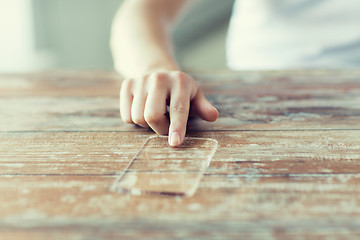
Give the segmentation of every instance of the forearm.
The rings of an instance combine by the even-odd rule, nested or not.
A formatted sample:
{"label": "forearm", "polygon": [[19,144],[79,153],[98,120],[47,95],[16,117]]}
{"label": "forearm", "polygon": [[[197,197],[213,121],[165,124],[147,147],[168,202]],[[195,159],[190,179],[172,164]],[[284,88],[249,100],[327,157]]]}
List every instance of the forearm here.
{"label": "forearm", "polygon": [[185,4],[186,0],[178,0],[174,1],[164,0],[158,0],[154,1],[150,0],[128,0],[123,3],[118,12],[113,24],[112,31],[111,46],[116,70],[125,77],[135,77],[149,73],[158,70],[179,70],[174,58],[170,35],[171,27]]}

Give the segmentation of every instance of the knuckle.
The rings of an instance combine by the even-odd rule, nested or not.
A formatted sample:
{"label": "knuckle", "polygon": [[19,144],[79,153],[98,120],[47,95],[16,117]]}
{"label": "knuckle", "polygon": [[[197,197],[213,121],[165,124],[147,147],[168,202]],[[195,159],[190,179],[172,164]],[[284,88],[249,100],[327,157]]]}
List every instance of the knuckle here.
{"label": "knuckle", "polygon": [[146,122],[150,124],[155,124],[161,121],[162,117],[161,114],[155,113],[146,113],[144,117]]}
{"label": "knuckle", "polygon": [[128,89],[132,87],[133,85],[134,80],[130,78],[129,79],[125,79],[122,84],[123,89],[124,88],[127,88]]}
{"label": "knuckle", "polygon": [[137,79],[136,83],[134,85],[133,90],[134,94],[143,94],[145,90],[146,87],[147,77],[144,77]]}
{"label": "knuckle", "polygon": [[186,106],[183,104],[177,104],[175,105],[170,107],[171,111],[181,113],[185,113],[187,110]]}
{"label": "knuckle", "polygon": [[182,82],[188,83],[190,80],[190,78],[186,73],[179,71],[177,73],[176,71],[176,76],[179,81]]}
{"label": "knuckle", "polygon": [[145,85],[147,81],[148,77],[146,76],[144,76],[140,78],[139,81],[138,81],[141,86]]}
{"label": "knuckle", "polygon": [[178,79],[183,80],[190,78],[189,77],[187,74],[181,71],[176,71],[175,73]]}
{"label": "knuckle", "polygon": [[192,79],[186,74],[182,72],[177,72],[176,75],[176,82],[179,88],[184,89],[188,89],[190,87]]}
{"label": "knuckle", "polygon": [[165,73],[161,73],[157,72],[158,73],[154,73],[152,79],[152,84],[156,87],[162,87],[166,85],[167,79],[167,75]]}
{"label": "knuckle", "polygon": [[125,79],[122,83],[120,91],[120,95],[123,92],[128,92],[132,90],[133,86],[133,79]]}
{"label": "knuckle", "polygon": [[166,75],[166,73],[162,72],[155,72],[151,75],[156,79],[161,79],[165,77]]}
{"label": "knuckle", "polygon": [[145,121],[142,117],[136,116],[132,118],[132,122],[133,122],[138,125],[144,125],[147,123]]}

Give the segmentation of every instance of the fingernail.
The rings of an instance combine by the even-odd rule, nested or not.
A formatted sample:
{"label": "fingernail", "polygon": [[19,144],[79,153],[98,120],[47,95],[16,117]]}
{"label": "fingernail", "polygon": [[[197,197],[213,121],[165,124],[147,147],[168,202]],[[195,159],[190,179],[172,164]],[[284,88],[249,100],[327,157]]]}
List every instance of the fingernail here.
{"label": "fingernail", "polygon": [[176,146],[180,145],[180,136],[177,132],[173,132],[171,136],[170,135],[170,139],[169,144],[172,146]]}
{"label": "fingernail", "polygon": [[213,107],[213,108],[219,115],[219,110],[217,108]]}

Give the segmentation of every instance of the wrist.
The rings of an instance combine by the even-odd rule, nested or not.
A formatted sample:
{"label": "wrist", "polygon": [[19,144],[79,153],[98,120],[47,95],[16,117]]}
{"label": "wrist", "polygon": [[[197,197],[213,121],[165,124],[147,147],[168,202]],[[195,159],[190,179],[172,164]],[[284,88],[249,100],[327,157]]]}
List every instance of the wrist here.
{"label": "wrist", "polygon": [[151,64],[144,68],[142,76],[143,75],[150,74],[154,72],[158,72],[175,71],[181,71],[180,67],[175,63],[173,62],[157,62],[159,63],[155,63]]}

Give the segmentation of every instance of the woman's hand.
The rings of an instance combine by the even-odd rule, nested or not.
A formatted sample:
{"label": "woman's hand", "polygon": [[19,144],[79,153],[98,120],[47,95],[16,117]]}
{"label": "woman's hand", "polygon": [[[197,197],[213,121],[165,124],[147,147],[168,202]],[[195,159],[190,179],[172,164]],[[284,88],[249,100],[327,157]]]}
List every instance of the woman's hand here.
{"label": "woman's hand", "polygon": [[[206,99],[193,79],[188,75],[180,71],[175,59],[172,45],[171,32],[174,24],[182,12],[191,1],[185,0],[130,0],[123,2],[117,13],[112,26],[111,48],[113,53],[115,69],[124,77],[120,93],[120,111],[122,119],[127,123],[133,123],[146,128],[150,127],[158,134],[164,135],[169,134],[169,145],[174,146],[180,145],[184,139],[189,112],[191,106],[191,112],[208,121],[215,121],[218,116],[218,112]],[[169,118],[166,112],[169,111]]]}
{"label": "woman's hand", "polygon": [[[186,127],[189,113],[191,106],[191,111],[206,121],[215,121],[219,115],[217,110],[207,101],[196,82],[188,75],[180,71],[155,71],[153,73],[136,78],[129,78],[124,80],[120,92],[120,114],[124,122],[129,123],[133,123],[145,128],[150,128],[160,135],[164,135],[169,134],[169,143],[172,147],[181,145],[184,139],[186,131]],[[167,106],[169,106],[169,112],[170,120],[167,116]]]}

